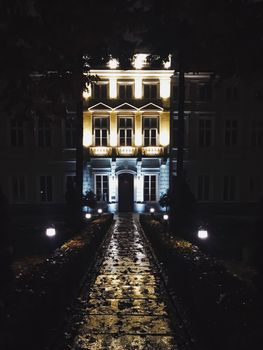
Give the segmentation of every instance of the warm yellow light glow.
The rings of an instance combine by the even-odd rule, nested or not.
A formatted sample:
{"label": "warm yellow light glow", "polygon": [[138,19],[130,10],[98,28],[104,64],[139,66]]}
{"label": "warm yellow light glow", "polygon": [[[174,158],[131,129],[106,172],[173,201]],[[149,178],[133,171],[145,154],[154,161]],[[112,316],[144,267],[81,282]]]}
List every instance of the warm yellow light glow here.
{"label": "warm yellow light glow", "polygon": [[122,147],[118,147],[117,152],[118,150],[118,154],[123,155],[134,155],[136,150],[136,148],[135,147],[127,146],[120,146]]}
{"label": "warm yellow light glow", "polygon": [[90,130],[86,129],[84,129],[83,134],[83,145],[86,147],[90,147],[88,146],[92,145],[92,134]]}
{"label": "warm yellow light glow", "polygon": [[169,144],[169,133],[168,129],[162,129],[162,130],[160,134],[160,144],[163,146],[168,146]]}
{"label": "warm yellow light glow", "polygon": [[111,154],[111,148],[109,147],[90,147],[90,151],[92,155],[100,156],[109,155]]}
{"label": "warm yellow light glow", "polygon": [[87,87],[83,92],[82,94],[84,99],[86,100],[90,98],[91,96],[91,91],[90,87]]}
{"label": "warm yellow light glow", "polygon": [[143,155],[157,155],[161,154],[162,150],[163,150],[162,147],[150,146],[148,147],[143,147]]}
{"label": "warm yellow light glow", "polygon": [[115,147],[117,146],[117,131],[112,129],[111,128],[110,139],[110,146]]}
{"label": "warm yellow light glow", "polygon": [[170,97],[170,79],[168,78],[161,78],[160,81],[160,97],[165,99]]}
{"label": "warm yellow light glow", "polygon": [[146,59],[147,59],[148,54],[136,54],[133,59],[133,63],[132,63],[135,69],[142,69],[147,63]]}
{"label": "warm yellow light glow", "polygon": [[111,69],[117,69],[119,65],[119,61],[115,58],[110,58],[109,62],[108,63],[108,67]]}
{"label": "warm yellow light glow", "polygon": [[142,133],[141,135],[140,130],[136,130],[135,137],[135,146],[139,147],[142,146]]}
{"label": "warm yellow light glow", "polygon": [[139,99],[142,98],[142,77],[135,77],[135,98]]}
{"label": "warm yellow light glow", "polygon": [[163,65],[165,69],[169,69],[171,66],[171,55],[169,55],[168,61],[163,61]]}
{"label": "warm yellow light glow", "polygon": [[110,98],[114,98],[113,99],[117,98],[117,79],[113,77],[110,77],[109,82],[109,94]]}

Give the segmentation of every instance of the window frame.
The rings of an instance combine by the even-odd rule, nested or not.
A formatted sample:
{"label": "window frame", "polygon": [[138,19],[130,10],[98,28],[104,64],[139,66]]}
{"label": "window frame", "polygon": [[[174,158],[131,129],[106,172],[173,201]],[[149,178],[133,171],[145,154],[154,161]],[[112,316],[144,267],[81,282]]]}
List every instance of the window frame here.
{"label": "window frame", "polygon": [[[118,98],[122,100],[130,100],[134,98],[134,81],[119,81],[118,80],[117,85]],[[130,97],[128,96],[127,98],[127,86],[131,87],[131,95]],[[125,96],[121,96],[121,87],[124,87],[125,85]]]}
{"label": "window frame", "polygon": [[[143,98],[147,100],[155,100],[159,98],[160,94],[158,81],[143,81]],[[149,88],[149,96],[146,96],[145,89],[146,86],[148,86]],[[156,95],[152,96],[152,88],[150,88],[151,87],[153,87],[153,85],[156,90],[155,89],[155,94]]]}
{"label": "window frame", "polygon": [[[154,147],[158,146],[159,142],[159,117],[157,116],[143,116],[142,124],[143,130],[143,143],[144,147]],[[156,127],[151,127],[151,124],[148,128],[148,126],[145,126],[145,121],[148,119],[155,119],[156,121]],[[148,130],[149,132],[149,145],[146,145],[145,142],[145,131]],[[152,144],[151,139],[153,138],[151,134],[153,130],[154,131],[156,132],[155,140],[155,144]]]}
{"label": "window frame", "polygon": [[[198,133],[198,147],[202,149],[208,149],[208,148],[213,146],[214,142],[214,121],[211,115],[207,115],[201,114],[198,118],[198,129],[197,127]],[[205,127],[201,128],[201,124],[200,126],[201,121],[208,122],[208,120],[211,124],[210,128],[210,140],[209,145],[207,141],[208,138],[206,133],[209,131],[209,128]],[[203,134],[203,136],[201,136],[201,131]],[[203,142],[200,141],[203,140]]]}
{"label": "window frame", "polygon": [[[109,126],[110,120],[108,115],[96,115],[92,117],[93,129],[93,143],[94,147],[108,147],[109,143]],[[101,126],[100,127],[96,126],[96,120],[106,120],[107,126],[105,127],[103,127],[101,122],[100,121]],[[99,141],[97,145],[96,143],[97,138],[96,136],[96,131],[99,131]],[[103,131],[105,131],[106,129],[106,137],[107,138],[103,137]],[[103,141],[105,139],[106,139],[106,143],[104,146]]]}
{"label": "window frame", "polygon": [[[143,201],[146,202],[157,202],[158,200],[158,174],[145,173],[144,175],[143,173]],[[149,177],[149,182],[148,195],[149,200],[148,201],[145,197],[146,185],[145,187],[146,177]],[[151,190],[152,185],[151,180],[153,178],[155,178],[155,199],[152,199],[152,195]]]}
{"label": "window frame", "polygon": [[[238,120],[230,118],[224,120],[224,146],[227,147],[236,147],[238,144]],[[234,128],[233,123],[236,123],[236,125]],[[228,125],[227,127],[227,123],[230,123],[229,127]]]}
{"label": "window frame", "polygon": [[[39,202],[43,203],[47,203],[54,202],[54,183],[53,176],[51,175],[40,175],[39,178]],[[42,195],[41,190],[42,192],[41,178],[43,178],[44,182],[44,188],[43,198],[42,200]],[[50,185],[50,188],[47,187]]]}
{"label": "window frame", "polygon": [[[109,174],[105,173],[96,173],[98,174],[94,174],[94,192],[96,196],[98,202],[109,202]],[[101,178],[100,183],[100,192],[102,193],[102,201],[101,199],[101,195],[100,193],[100,198],[98,198],[97,180],[97,178]],[[104,196],[104,177],[108,178],[107,179],[107,185],[106,200],[103,198]]]}
{"label": "window frame", "polygon": [[[109,82],[107,81],[99,81],[97,82],[93,82],[92,87],[92,95],[93,99],[108,99],[109,97]],[[104,88],[105,86],[105,95],[102,87]],[[98,87],[98,90],[96,90],[96,87]]]}
{"label": "window frame", "polygon": [[[134,116],[126,116],[120,115],[122,116],[118,116],[118,146],[121,147],[132,147],[134,144]],[[127,126],[125,127],[121,126],[121,119],[125,119],[126,120],[128,119],[132,121],[132,125],[131,127]],[[122,145],[121,142],[121,130],[124,130],[125,137],[124,135],[125,142],[125,145]],[[127,130],[131,131],[131,135],[130,140],[131,138],[131,144],[129,145],[127,145],[128,141],[127,143],[128,136],[127,138]],[[127,124],[127,122],[124,123]]]}
{"label": "window frame", "polygon": [[[24,121],[16,119],[17,118],[13,118],[9,120],[10,134],[10,145],[13,147],[24,147],[25,143],[25,138]],[[11,125],[14,123],[15,123],[15,125]],[[21,125],[18,124],[22,123],[21,124]]]}
{"label": "window frame", "polygon": [[[25,175],[21,174],[23,175],[12,175],[11,180],[11,194],[12,202],[15,203],[22,203],[26,202],[27,198],[27,188],[26,179]],[[16,196],[14,192],[16,192],[14,187],[16,187],[17,185],[17,194]],[[16,184],[13,182],[17,182]]]}

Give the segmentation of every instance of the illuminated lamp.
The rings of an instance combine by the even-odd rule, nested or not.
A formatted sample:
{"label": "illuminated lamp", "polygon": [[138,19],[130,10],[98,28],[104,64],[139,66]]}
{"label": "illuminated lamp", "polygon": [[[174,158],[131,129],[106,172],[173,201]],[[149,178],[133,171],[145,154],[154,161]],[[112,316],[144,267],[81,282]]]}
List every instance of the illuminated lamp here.
{"label": "illuminated lamp", "polygon": [[45,232],[47,237],[54,237],[56,235],[56,231],[54,227],[47,227]]}
{"label": "illuminated lamp", "polygon": [[117,69],[119,65],[119,61],[115,58],[110,58],[109,62],[107,63],[109,64],[107,64],[110,69]]}
{"label": "illuminated lamp", "polygon": [[136,54],[133,59],[133,63],[132,63],[134,68],[137,69],[142,69],[146,64],[146,59],[148,55],[149,54]]}
{"label": "illuminated lamp", "polygon": [[86,213],[85,216],[85,218],[89,220],[90,218],[91,220],[91,215],[92,217],[91,213]]}
{"label": "illuminated lamp", "polygon": [[198,238],[203,239],[207,239],[208,237],[208,231],[204,229],[199,229],[198,232]]}
{"label": "illuminated lamp", "polygon": [[99,215],[102,214],[103,211],[100,207],[97,211]]}
{"label": "illuminated lamp", "polygon": [[169,218],[168,214],[164,214],[163,216],[163,220],[167,221]]}
{"label": "illuminated lamp", "polygon": [[150,212],[152,215],[155,211],[155,209],[154,208],[150,208]]}

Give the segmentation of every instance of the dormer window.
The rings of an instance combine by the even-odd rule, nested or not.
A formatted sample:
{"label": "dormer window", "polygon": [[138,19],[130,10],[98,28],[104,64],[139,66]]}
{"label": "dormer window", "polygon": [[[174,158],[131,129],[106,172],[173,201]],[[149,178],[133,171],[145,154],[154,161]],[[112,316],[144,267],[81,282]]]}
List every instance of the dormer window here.
{"label": "dormer window", "polygon": [[133,83],[131,82],[119,82],[119,98],[122,99],[132,99],[133,95]]}
{"label": "dormer window", "polygon": [[144,82],[143,84],[143,88],[144,98],[149,99],[156,99],[157,97],[157,83],[148,83]]}
{"label": "dormer window", "polygon": [[96,99],[106,99],[108,96],[108,86],[107,82],[96,82],[98,83],[94,83],[93,88],[93,98]]}

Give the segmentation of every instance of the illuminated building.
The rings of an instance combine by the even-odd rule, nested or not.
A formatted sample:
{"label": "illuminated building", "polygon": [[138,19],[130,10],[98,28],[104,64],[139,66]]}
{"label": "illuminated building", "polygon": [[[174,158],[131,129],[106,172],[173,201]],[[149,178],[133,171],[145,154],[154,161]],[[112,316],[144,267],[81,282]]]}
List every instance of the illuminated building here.
{"label": "illuminated building", "polygon": [[85,150],[84,179],[84,191],[93,190],[99,200],[108,206],[109,210],[132,211],[144,211],[147,206],[158,203],[160,195],[168,190],[169,182],[169,168],[168,151],[170,132],[170,84],[173,71],[168,69],[151,69],[147,66],[146,55],[135,55],[133,62],[133,69],[127,70],[118,69],[118,64],[116,60],[109,63],[107,69],[91,69],[90,74],[98,76],[99,80],[93,83],[90,88],[90,94],[86,94],[84,101],[83,130],[83,142]]}

